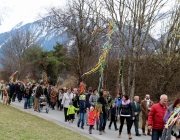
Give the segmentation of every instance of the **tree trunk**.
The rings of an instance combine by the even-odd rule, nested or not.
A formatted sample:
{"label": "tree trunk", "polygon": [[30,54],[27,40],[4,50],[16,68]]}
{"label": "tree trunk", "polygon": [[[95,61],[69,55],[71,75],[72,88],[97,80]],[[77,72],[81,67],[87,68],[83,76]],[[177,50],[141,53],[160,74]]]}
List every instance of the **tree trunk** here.
{"label": "tree trunk", "polygon": [[134,65],[132,75],[132,83],[131,87],[130,98],[132,102],[134,100],[135,86],[135,81],[136,67],[136,63],[132,64]]}

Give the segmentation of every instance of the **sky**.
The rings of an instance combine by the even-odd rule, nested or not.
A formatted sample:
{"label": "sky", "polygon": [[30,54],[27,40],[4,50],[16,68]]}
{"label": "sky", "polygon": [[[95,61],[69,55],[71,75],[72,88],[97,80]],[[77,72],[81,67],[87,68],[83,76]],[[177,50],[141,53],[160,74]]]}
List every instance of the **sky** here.
{"label": "sky", "polygon": [[[23,25],[27,23],[34,22],[32,21],[38,20],[39,16],[39,14],[43,15],[46,11],[45,9],[51,6],[61,6],[65,4],[68,0],[0,0],[0,21],[2,16],[3,18],[3,20],[1,22],[0,29],[0,33],[4,33],[3,32],[9,31],[19,23],[22,21],[23,21]],[[157,30],[159,30],[161,26],[161,22],[160,22],[158,23],[157,23],[154,29],[153,31],[152,29],[152,33],[155,38],[158,38],[157,34]],[[163,10],[165,11],[170,8],[173,4],[173,1],[178,1],[176,0],[168,0],[168,4],[166,6]]]}
{"label": "sky", "polygon": [[22,21],[25,22],[22,24],[24,24],[35,21],[36,20],[39,18],[39,13],[43,14],[47,11],[45,9],[51,6],[61,6],[66,3],[67,0],[0,0],[0,19],[3,18],[3,19],[1,22],[0,29],[0,33],[5,32],[10,30],[15,26]]}

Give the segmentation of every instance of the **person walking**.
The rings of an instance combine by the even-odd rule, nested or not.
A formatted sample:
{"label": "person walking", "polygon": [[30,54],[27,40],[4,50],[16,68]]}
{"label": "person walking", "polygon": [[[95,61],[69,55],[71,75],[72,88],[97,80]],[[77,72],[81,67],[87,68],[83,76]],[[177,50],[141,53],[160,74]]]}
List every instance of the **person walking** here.
{"label": "person walking", "polygon": [[88,118],[89,130],[89,134],[92,134],[92,130],[95,123],[94,109],[93,105],[92,107],[91,105],[90,110],[88,114]]}
{"label": "person walking", "polygon": [[152,130],[152,135],[151,139],[154,140],[159,140],[161,137],[163,129],[164,129],[165,123],[163,120],[165,114],[167,109],[168,109],[167,105],[167,101],[168,99],[167,95],[164,94],[160,96],[160,102],[155,104],[151,107],[151,109],[149,113],[148,120],[148,129]]}
{"label": "person walking", "polygon": [[117,108],[118,111],[122,102],[122,98],[120,93],[119,92],[116,96],[116,98],[114,100],[114,106],[118,107]]}
{"label": "person walking", "polygon": [[80,125],[81,122],[81,129],[84,129],[84,124],[86,113],[88,106],[86,100],[86,96],[84,95],[82,95],[80,96],[81,100],[79,102],[79,114],[80,112],[79,120],[77,124],[78,128]]}
{"label": "person walking", "polygon": [[54,110],[55,109],[56,101],[57,94],[54,87],[53,87],[51,92],[50,95],[50,99],[52,110]]}
{"label": "person walking", "polygon": [[66,123],[68,119],[67,113],[70,101],[72,101],[73,97],[73,93],[70,91],[72,91],[70,86],[69,88],[68,86],[67,91],[64,95],[61,103],[61,107],[64,107],[64,111],[65,121]]}
{"label": "person walking", "polygon": [[68,119],[69,123],[73,123],[73,122],[75,118],[74,119],[75,113],[75,111],[80,109],[75,107],[74,108],[72,101],[71,102],[70,100],[69,105],[67,112]]}
{"label": "person walking", "polygon": [[139,96],[134,96],[134,102],[131,103],[134,114],[135,119],[133,120],[131,120],[131,129],[134,122],[135,128],[136,137],[137,136],[141,136],[141,134],[139,134],[139,127],[138,129],[139,123],[139,115],[141,111],[140,106],[139,102],[138,104],[139,100]]}
{"label": "person walking", "polygon": [[99,97],[97,89],[94,89],[91,95],[90,96],[89,100],[90,106],[91,106],[95,107],[95,103],[96,104]]}
{"label": "person walking", "polygon": [[[96,107],[97,102],[99,97],[97,89],[94,89],[92,94],[90,95],[89,102],[91,107],[92,105],[95,109],[96,111],[95,105]],[[98,126],[99,128],[99,119],[94,120],[96,121],[96,129],[99,130]]]}
{"label": "person walking", "polygon": [[180,98],[179,98],[177,99],[176,99],[172,105],[170,105],[166,112],[165,116],[164,117],[164,121],[166,124],[162,134],[161,140],[180,140]]}
{"label": "person walking", "polygon": [[129,96],[127,95],[123,95],[123,99],[121,104],[120,106],[118,118],[120,118],[120,122],[119,133],[118,138],[122,137],[121,136],[122,131],[124,123],[125,118],[126,119],[127,127],[128,138],[131,139],[132,139],[131,132],[131,120],[132,120],[136,119],[134,117],[134,115],[131,103],[129,99]]}
{"label": "person walking", "polygon": [[59,89],[58,94],[58,110],[60,107],[60,111],[62,111],[61,103],[64,95],[63,90],[64,89]]}
{"label": "person walking", "polygon": [[44,94],[43,93],[42,85],[43,87],[43,82],[41,81],[39,86],[37,87],[35,95],[35,100],[34,111],[37,111],[38,105],[39,107],[39,97]]}
{"label": "person walking", "polygon": [[28,85],[25,90],[24,95],[24,101],[25,99],[24,105],[24,109],[30,108],[30,102],[29,104],[30,100],[30,97],[32,93],[32,90],[30,89],[30,85]]}
{"label": "person walking", "polygon": [[111,112],[111,120],[109,125],[109,129],[111,129],[112,122],[113,124],[114,122],[115,131],[118,130],[116,122],[117,122],[117,112],[116,114],[117,110],[117,104],[113,105],[115,104],[113,102],[112,107],[110,110]]}
{"label": "person walking", "polygon": [[18,100],[20,102],[21,102],[23,94],[24,94],[24,90],[25,90],[24,86],[22,82],[20,82],[20,86],[19,84],[17,92]]}
{"label": "person walking", "polygon": [[10,82],[8,86],[9,88],[8,87],[9,93],[9,105],[11,102],[12,98],[15,93],[15,86],[13,82]]}
{"label": "person walking", "polygon": [[[73,106],[77,108],[79,107],[79,97],[77,88],[74,88],[72,94],[73,92],[73,96],[72,103],[73,101]],[[78,109],[76,112],[78,117],[79,111]]]}
{"label": "person walking", "polygon": [[103,92],[103,96],[100,96],[97,102],[100,104],[101,104],[102,108],[102,112],[100,112],[100,114],[99,119],[100,117],[99,126],[99,134],[102,135],[102,132],[105,133],[105,129],[106,125],[108,112],[110,108],[112,100],[111,102],[111,99],[108,99],[108,95],[107,97],[108,91],[104,89]]}
{"label": "person walking", "polygon": [[[142,117],[142,133],[145,137],[146,136],[145,129],[148,119],[148,115],[150,110],[151,110],[152,105],[154,104],[152,100],[151,102],[150,95],[148,94],[146,94],[145,99],[141,101],[141,105]],[[148,129],[147,135],[151,136],[151,130]]]}

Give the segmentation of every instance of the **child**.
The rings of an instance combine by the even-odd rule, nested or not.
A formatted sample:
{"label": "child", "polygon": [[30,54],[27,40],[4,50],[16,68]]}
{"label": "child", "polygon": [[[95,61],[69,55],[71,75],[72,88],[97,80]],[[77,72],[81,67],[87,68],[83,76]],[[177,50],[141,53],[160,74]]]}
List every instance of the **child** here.
{"label": "child", "polygon": [[86,101],[86,96],[85,95],[81,95],[80,98],[81,100],[79,102],[79,106],[80,112],[79,110],[80,114],[79,120],[77,124],[78,128],[79,127],[81,122],[81,129],[84,129],[84,123],[86,114],[86,110],[88,107],[88,105]]}
{"label": "child", "polygon": [[71,122],[72,124],[74,120],[75,110],[79,110],[79,108],[75,108],[73,105],[72,101],[70,101],[67,113],[69,124],[71,120]]}
{"label": "child", "polygon": [[115,132],[117,129],[118,131],[116,122],[117,120],[117,116],[116,112],[117,106],[113,104],[112,103],[112,108],[110,109],[111,113],[111,120],[109,125],[109,129],[111,129],[111,125],[113,121],[114,122]]}
{"label": "child", "polygon": [[91,106],[90,109],[89,113],[88,114],[88,120],[89,130],[89,134],[92,134],[92,129],[95,123],[94,109],[95,108]]}

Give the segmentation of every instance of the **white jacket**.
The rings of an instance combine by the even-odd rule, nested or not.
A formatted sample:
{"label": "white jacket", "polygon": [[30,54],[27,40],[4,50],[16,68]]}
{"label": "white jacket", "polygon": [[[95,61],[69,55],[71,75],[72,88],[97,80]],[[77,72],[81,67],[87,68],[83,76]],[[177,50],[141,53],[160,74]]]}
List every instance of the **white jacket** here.
{"label": "white jacket", "polygon": [[61,99],[63,99],[64,93],[59,92],[59,99],[58,97],[59,101]]}
{"label": "white jacket", "polygon": [[70,101],[72,101],[73,97],[73,93],[68,94],[70,93],[65,93],[62,100],[61,105],[62,103],[63,107],[68,108],[69,106]]}

